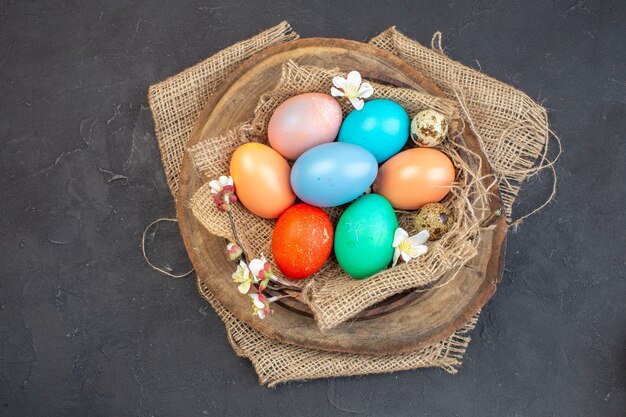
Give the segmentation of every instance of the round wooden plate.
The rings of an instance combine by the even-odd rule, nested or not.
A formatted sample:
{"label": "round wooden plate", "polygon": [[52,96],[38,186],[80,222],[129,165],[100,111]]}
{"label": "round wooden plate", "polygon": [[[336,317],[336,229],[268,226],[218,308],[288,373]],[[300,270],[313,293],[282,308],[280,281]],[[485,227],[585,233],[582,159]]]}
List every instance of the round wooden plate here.
{"label": "round wooden plate", "polygon": [[[352,321],[322,333],[312,318],[296,304],[273,305],[273,315],[262,321],[252,314],[249,300],[239,293],[231,281],[234,264],[228,260],[223,250],[226,241],[207,232],[191,212],[188,202],[203,182],[192,166],[186,152],[181,171],[177,205],[177,215],[184,242],[201,284],[207,287],[220,303],[239,319],[268,337],[282,342],[318,350],[377,355],[405,353],[433,344],[450,336],[482,308],[494,292],[502,273],[506,238],[506,225],[503,216],[496,221],[494,227],[483,230],[477,256],[467,264],[454,280],[442,287],[405,294],[386,304],[374,307],[366,314],[370,320]],[[282,64],[290,59],[297,63],[344,70],[358,69],[365,78],[397,86],[408,87],[439,96],[444,96],[434,84],[408,64],[392,54],[367,44],[342,39],[308,38],[269,48],[243,63],[210,98],[206,108],[201,112],[188,144],[193,145],[204,139],[217,136],[251,118],[258,97],[275,86],[280,76]],[[472,134],[463,134],[464,143],[483,158],[483,175],[490,174],[490,167]],[[497,190],[489,208],[496,210],[500,205]],[[451,275],[442,277],[443,283]]]}

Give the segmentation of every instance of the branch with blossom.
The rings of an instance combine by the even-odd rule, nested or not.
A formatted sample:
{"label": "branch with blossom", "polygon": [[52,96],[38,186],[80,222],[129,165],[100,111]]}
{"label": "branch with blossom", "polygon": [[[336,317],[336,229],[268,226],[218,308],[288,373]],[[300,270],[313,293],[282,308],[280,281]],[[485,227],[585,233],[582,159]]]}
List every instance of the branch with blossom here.
{"label": "branch with blossom", "polygon": [[230,204],[237,202],[237,198],[235,192],[234,180],[229,176],[220,176],[218,180],[213,180],[208,183],[211,189],[211,194],[213,194],[213,198],[217,208],[221,211],[229,211],[230,207]]}
{"label": "branch with blossom", "polygon": [[270,306],[271,303],[277,301],[282,298],[289,297],[287,296],[275,296],[268,298],[261,292],[261,293],[248,294],[252,301],[253,310],[253,314],[258,316],[261,320],[268,316],[271,313]]}
{"label": "branch with blossom", "polygon": [[225,252],[230,261],[239,261],[237,268],[232,275],[233,282],[239,284],[237,288],[240,293],[249,295],[252,301],[255,315],[263,320],[270,312],[270,304],[283,298],[290,297],[289,295],[266,297],[263,292],[272,283],[273,290],[287,289],[299,291],[300,289],[273,273],[272,266],[262,253],[260,258],[253,259],[248,263],[249,258],[239,240],[230,206],[238,201],[235,192],[235,185],[232,177],[220,176],[218,180],[213,180],[209,182],[213,199],[217,209],[227,213],[235,242],[230,242],[226,245]]}
{"label": "branch with blossom", "polygon": [[262,254],[261,257],[253,260],[248,264],[242,260],[240,260],[236,270],[232,275],[233,282],[238,284],[238,291],[243,294],[247,294],[253,299],[254,312],[259,318],[264,319],[270,311],[269,304],[283,298],[289,297],[289,295],[277,296],[266,298],[263,292],[268,286],[270,282],[278,283],[281,287],[296,290],[297,288],[292,286],[287,282],[273,273],[271,265]]}

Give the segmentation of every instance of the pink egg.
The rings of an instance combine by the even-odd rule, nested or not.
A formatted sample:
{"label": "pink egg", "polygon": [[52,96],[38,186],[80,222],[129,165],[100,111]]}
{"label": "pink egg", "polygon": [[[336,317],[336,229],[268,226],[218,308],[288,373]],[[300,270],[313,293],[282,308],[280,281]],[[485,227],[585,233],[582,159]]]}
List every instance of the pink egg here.
{"label": "pink egg", "polygon": [[271,147],[287,159],[294,160],[307,150],[319,144],[331,142],[337,137],[342,121],[342,111],[337,101],[329,95],[320,93],[305,93],[290,98],[281,104],[271,116],[268,127],[268,139]]}

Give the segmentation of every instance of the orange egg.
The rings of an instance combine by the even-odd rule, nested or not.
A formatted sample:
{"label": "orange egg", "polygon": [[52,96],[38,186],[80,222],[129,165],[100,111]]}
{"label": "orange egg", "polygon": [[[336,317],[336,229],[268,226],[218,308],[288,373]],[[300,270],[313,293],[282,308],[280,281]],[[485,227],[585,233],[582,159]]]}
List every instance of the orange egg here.
{"label": "orange egg", "polygon": [[310,276],[319,270],[327,260],[333,248],[333,225],[326,213],[322,209],[306,204],[298,204],[289,208],[281,215],[276,223],[272,236],[272,253],[279,270],[286,276],[293,279],[302,279]]}
{"label": "orange egg", "polygon": [[230,173],[235,185],[237,197],[248,210],[261,217],[268,218],[278,218],[282,212],[293,204],[296,197],[291,188],[290,181],[290,173],[291,169],[286,160],[278,153],[268,146],[257,143],[249,143],[241,146],[232,154],[230,165]]}
{"label": "orange egg", "polygon": [[373,185],[373,191],[386,197],[395,209],[414,210],[428,203],[438,202],[448,194],[455,177],[455,170],[451,160],[444,154],[437,150],[429,148],[414,148],[399,153],[387,161],[380,167],[377,178]]}

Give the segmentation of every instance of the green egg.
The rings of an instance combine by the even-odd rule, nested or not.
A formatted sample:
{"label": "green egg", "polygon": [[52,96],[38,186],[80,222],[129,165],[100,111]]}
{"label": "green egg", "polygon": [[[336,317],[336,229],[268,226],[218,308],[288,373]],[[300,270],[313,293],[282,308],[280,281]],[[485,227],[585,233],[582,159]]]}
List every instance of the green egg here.
{"label": "green egg", "polygon": [[351,276],[358,279],[366,278],[386,268],[392,259],[394,250],[392,246],[394,234],[398,226],[398,221],[392,206],[386,198],[377,194],[368,194],[359,198],[348,207],[342,215],[335,230],[334,251],[340,266]]}

